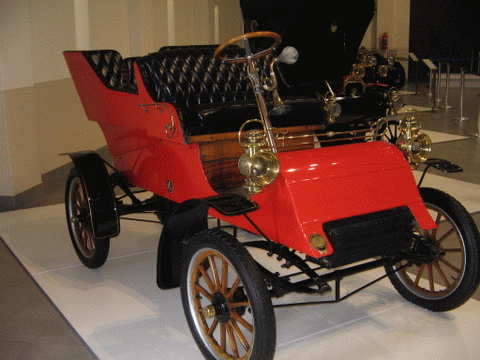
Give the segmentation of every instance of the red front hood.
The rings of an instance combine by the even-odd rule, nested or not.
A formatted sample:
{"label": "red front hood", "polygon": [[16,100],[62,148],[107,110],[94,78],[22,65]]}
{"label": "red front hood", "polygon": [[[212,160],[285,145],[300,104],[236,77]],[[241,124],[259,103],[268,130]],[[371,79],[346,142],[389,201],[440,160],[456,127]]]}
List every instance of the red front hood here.
{"label": "red front hood", "polygon": [[322,227],[325,222],[371,213],[403,206],[409,207],[420,226],[426,229],[431,229],[435,226],[422,201],[411,170],[402,153],[394,146],[381,141],[298,151],[278,154],[281,166],[281,172],[275,182],[253,198],[260,206],[260,210],[252,214],[261,225],[263,231],[274,240],[315,257],[321,255],[308,244],[308,237],[313,233],[325,234]]}

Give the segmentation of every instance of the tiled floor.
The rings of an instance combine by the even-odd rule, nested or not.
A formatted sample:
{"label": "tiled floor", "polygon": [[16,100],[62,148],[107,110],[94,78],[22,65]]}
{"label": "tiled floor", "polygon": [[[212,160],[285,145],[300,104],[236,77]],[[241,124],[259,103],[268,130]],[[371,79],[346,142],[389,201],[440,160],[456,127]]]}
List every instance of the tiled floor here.
{"label": "tiled floor", "polygon": [[[96,359],[95,355],[84,344],[19,263],[4,243],[0,240],[0,270],[2,275],[0,279],[0,359],[58,359],[67,360]],[[480,99],[480,90],[465,90],[464,114],[471,119],[463,121],[455,120],[459,116],[458,101],[458,89],[450,89],[450,98],[449,103],[456,108],[448,110],[440,110],[436,113],[422,112],[422,124],[425,129],[461,135],[477,134],[478,130],[478,119]],[[433,156],[447,159],[464,167],[464,173],[447,175],[459,180],[480,184],[480,141],[475,136],[465,140],[433,144]],[[36,201],[35,206],[61,202],[63,198],[63,184]],[[425,88],[421,86],[421,95],[410,95],[404,97],[407,104],[431,107]],[[473,215],[477,224],[480,225],[480,213]],[[475,298],[480,299],[477,292]]]}

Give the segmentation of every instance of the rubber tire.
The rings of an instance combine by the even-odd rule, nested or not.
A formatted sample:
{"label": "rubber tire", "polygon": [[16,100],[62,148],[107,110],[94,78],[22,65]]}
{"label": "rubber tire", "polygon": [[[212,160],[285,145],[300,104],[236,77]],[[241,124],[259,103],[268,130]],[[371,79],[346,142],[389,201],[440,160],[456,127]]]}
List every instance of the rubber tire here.
{"label": "rubber tire", "polygon": [[[70,172],[67,179],[65,193],[65,203],[67,224],[71,240],[76,253],[83,264],[87,267],[93,269],[101,267],[107,261],[110,245],[110,238],[96,239],[93,234],[91,219],[89,215],[89,206],[85,196],[75,204],[74,196],[79,195],[79,191],[86,195],[85,187],[83,181],[75,167]],[[93,248],[89,249],[85,246],[87,241]]]}
{"label": "rubber tire", "polygon": [[[468,300],[476,290],[480,281],[480,237],[479,232],[472,218],[465,208],[456,200],[448,194],[442,191],[431,188],[420,188],[421,195],[428,209],[437,208],[446,214],[450,219],[448,219],[456,228],[460,237],[459,243],[463,245],[464,267],[457,277],[459,281],[451,286],[451,290],[447,291],[448,286],[443,290],[437,292],[426,289],[424,293],[415,290],[415,286],[410,286],[409,282],[403,281],[405,279],[400,272],[389,275],[389,279],[395,288],[404,298],[413,303],[429,310],[437,312],[449,311],[460,306]],[[388,272],[393,270],[396,266],[386,266],[386,271]]]}
{"label": "rubber tire", "polygon": [[[205,358],[210,360],[229,359],[269,360],[273,359],[276,346],[276,322],[271,299],[257,265],[243,245],[234,237],[216,228],[197,233],[189,240],[181,275],[181,294],[185,315],[192,334],[198,346]],[[198,265],[203,264],[200,260],[213,252],[216,256],[221,256],[230,263],[229,274],[232,274],[231,269],[235,271],[243,286],[244,292],[250,305],[244,308],[244,313],[248,312],[252,315],[253,332],[250,351],[237,357],[227,351],[223,351],[219,345],[216,350],[209,341],[216,341],[215,336],[209,336],[202,327],[203,321],[207,321],[198,309],[205,307],[199,302],[204,301],[208,304],[213,303],[203,295],[206,299],[201,300],[192,285],[197,282],[194,278],[199,272],[196,260],[200,259]],[[212,265],[208,263],[201,267],[211,273]],[[231,317],[226,325],[231,325]],[[216,315],[212,321],[219,320]],[[210,289],[212,295],[217,293]],[[227,302],[230,308],[231,302]],[[236,310],[230,310],[231,314]]]}

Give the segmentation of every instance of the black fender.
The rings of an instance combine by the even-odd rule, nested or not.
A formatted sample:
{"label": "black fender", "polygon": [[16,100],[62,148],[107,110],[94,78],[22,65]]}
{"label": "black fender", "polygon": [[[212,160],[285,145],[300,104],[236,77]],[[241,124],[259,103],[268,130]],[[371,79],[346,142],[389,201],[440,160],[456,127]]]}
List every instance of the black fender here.
{"label": "black fender", "polygon": [[93,232],[96,239],[118,236],[120,228],[116,201],[111,181],[103,159],[95,152],[87,150],[73,153],[66,153],[72,160],[84,184],[87,193]]}
{"label": "black fender", "polygon": [[239,195],[227,194],[200,199],[190,199],[178,205],[173,213],[164,225],[160,238],[158,249],[157,262],[157,285],[163,289],[171,289],[179,286],[180,282],[180,274],[184,260],[184,253],[188,245],[190,238],[197,233],[208,229],[208,212],[211,207],[226,216],[232,216],[244,214],[258,209],[258,205],[252,201]]}

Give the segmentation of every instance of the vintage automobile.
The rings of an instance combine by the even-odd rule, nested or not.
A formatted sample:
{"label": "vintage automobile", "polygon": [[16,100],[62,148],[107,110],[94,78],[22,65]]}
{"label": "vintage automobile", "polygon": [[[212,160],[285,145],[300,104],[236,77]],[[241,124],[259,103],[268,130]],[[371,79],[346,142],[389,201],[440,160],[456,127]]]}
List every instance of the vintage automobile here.
{"label": "vintage automobile", "polygon": [[[293,292],[323,295],[333,291],[335,302],[340,301],[387,276],[402,297],[431,311],[448,311],[461,305],[471,297],[480,280],[480,236],[472,218],[460,203],[444,192],[416,184],[411,168],[420,165],[445,171],[460,171],[458,167],[445,160],[430,159],[430,142],[411,113],[399,120],[398,133],[392,138],[384,116],[369,117],[368,126],[335,128],[334,118],[336,95],[331,87],[323,98],[293,90],[282,100],[278,65],[294,64],[298,54],[292,47],[286,47],[279,53],[282,37],[275,32],[259,31],[240,35],[221,45],[166,47],[145,56],[124,59],[114,50],[66,51],[64,55],[88,118],[98,123],[107,141],[113,164],[108,163],[93,151],[69,153],[74,165],[67,179],[65,196],[66,218],[73,246],[81,261],[89,268],[101,267],[107,259],[111,239],[120,233],[120,218],[128,214],[150,212],[155,213],[163,224],[158,247],[157,284],[161,289],[180,288],[184,311],[194,339],[206,359],[273,359],[276,346],[276,324],[272,300]],[[385,269],[384,275],[355,291],[341,296],[340,285],[344,277],[380,267]],[[279,271],[272,270],[252,256],[254,251],[277,263]],[[239,241],[238,230],[250,235],[249,240]],[[211,217],[219,220],[212,226]],[[330,86],[322,80],[319,86]],[[320,299],[309,304],[325,302]]]}
{"label": "vintage automobile", "polygon": [[[398,63],[390,66],[379,54],[379,63],[374,65],[370,57],[366,56],[360,47],[362,40],[375,11],[375,0],[327,2],[321,5],[322,11],[311,11],[319,6],[314,0],[239,0],[243,16],[245,32],[260,31],[270,31],[280,34],[283,40],[277,51],[281,52],[285,47],[293,46],[301,54],[294,64],[276,64],[280,78],[279,91],[287,104],[290,97],[296,98],[302,96],[317,98],[321,101],[328,101],[333,110],[329,115],[329,131],[333,130],[339,132],[362,128],[366,130],[370,128],[369,122],[384,116],[388,109],[393,115],[402,105],[398,93],[403,84],[396,68]],[[253,39],[251,47],[262,46],[262,39]]]}
{"label": "vintage automobile", "polygon": [[376,87],[384,87],[388,89],[394,88],[398,90],[402,89],[405,84],[405,70],[399,61],[405,61],[408,59],[390,54],[383,56],[378,50],[372,49],[368,49],[361,47],[357,55],[357,61],[353,64],[352,69],[349,75],[345,77],[344,86],[344,93],[355,94],[364,92]]}

